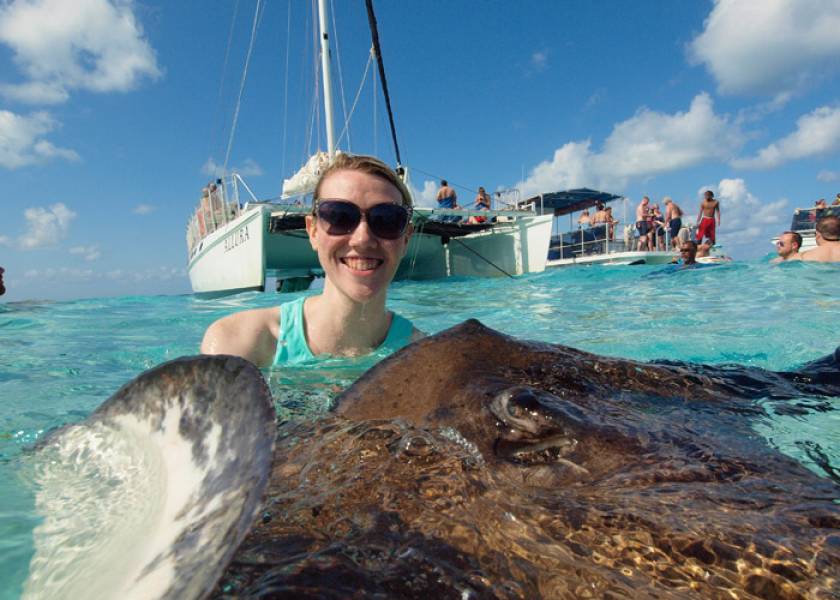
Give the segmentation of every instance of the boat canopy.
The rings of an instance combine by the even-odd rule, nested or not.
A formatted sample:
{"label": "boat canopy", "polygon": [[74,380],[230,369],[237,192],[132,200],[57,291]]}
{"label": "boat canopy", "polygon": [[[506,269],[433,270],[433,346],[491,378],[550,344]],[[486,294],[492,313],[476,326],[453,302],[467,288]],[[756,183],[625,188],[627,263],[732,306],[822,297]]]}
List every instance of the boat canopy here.
{"label": "boat canopy", "polygon": [[568,214],[595,206],[600,202],[606,204],[622,198],[622,197],[611,193],[594,190],[587,188],[579,188],[570,190],[541,194],[520,202],[521,206],[533,203],[539,213],[544,214],[547,209],[553,209],[554,216],[560,216]]}
{"label": "boat canopy", "polygon": [[791,231],[799,232],[808,231],[813,231],[818,220],[823,217],[832,215],[840,217],[840,207],[835,206],[824,208],[816,208],[816,207],[797,209],[795,210],[791,225]]}

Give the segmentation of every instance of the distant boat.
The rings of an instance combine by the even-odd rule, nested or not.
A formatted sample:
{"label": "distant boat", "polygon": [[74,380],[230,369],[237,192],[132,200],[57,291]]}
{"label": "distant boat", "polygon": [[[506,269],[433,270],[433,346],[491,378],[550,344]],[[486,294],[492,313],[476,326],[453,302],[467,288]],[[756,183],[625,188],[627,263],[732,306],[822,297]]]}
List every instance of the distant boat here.
{"label": "distant boat", "polygon": [[635,227],[627,223],[625,214],[624,222],[611,227],[607,223],[583,227],[572,220],[573,213],[601,205],[604,206],[624,198],[615,194],[584,188],[541,194],[523,202],[534,206],[537,214],[550,214],[559,221],[559,217],[569,216],[568,229],[552,235],[548,254],[547,267],[600,264],[617,265],[666,264],[673,261],[677,255],[670,249],[670,239],[664,239],[666,250],[644,251],[636,249]]}
{"label": "distant boat", "polygon": [[[665,250],[637,250],[638,241],[634,222],[628,223],[627,199],[612,193],[584,188],[541,194],[521,202],[533,207],[538,214],[551,214],[556,219],[554,228],[559,232],[552,235],[546,267],[557,267],[577,265],[618,265],[667,264],[677,260],[678,254],[671,247],[671,239],[667,227],[662,238],[657,240],[657,249],[662,241]],[[611,226],[607,222],[591,225],[580,225],[573,221],[573,213],[599,206],[604,206],[623,199],[624,207],[622,220]],[[724,255],[721,246],[713,246],[708,257],[698,257],[697,262],[715,263],[732,261]],[[694,226],[688,224],[681,231],[685,239],[694,239]],[[564,232],[558,218],[569,215],[568,227]]]}
{"label": "distant boat", "polygon": [[[815,232],[816,223],[821,217],[832,215],[840,217],[840,206],[831,206],[824,208],[818,208],[814,207],[806,208],[795,208],[789,230],[798,233],[802,236],[802,243],[800,251],[805,251],[810,250],[816,247]],[[774,245],[780,240],[778,235],[771,240]]]}
{"label": "distant boat", "polygon": [[[285,181],[280,200],[259,201],[237,173],[205,186],[195,212],[189,220],[187,229],[188,271],[193,292],[201,294],[221,295],[250,290],[265,291],[267,277],[276,278],[278,290],[294,291],[305,287],[321,272],[316,253],[311,249],[305,229],[305,217],[311,210],[312,192],[319,176],[336,152],[333,129],[327,1],[319,0],[319,20],[321,31],[321,56],[328,151],[314,154],[299,171]],[[500,276],[540,272],[545,269],[551,233],[552,216],[512,207],[508,210],[451,210],[415,208],[413,218],[415,232],[396,274],[397,278],[425,279],[452,276]],[[371,2],[367,0],[374,46],[379,64],[386,104],[391,113]],[[408,168],[398,164],[396,169],[408,183]],[[482,216],[484,222],[471,224],[469,216]],[[399,154],[392,120],[392,131],[398,163]]]}

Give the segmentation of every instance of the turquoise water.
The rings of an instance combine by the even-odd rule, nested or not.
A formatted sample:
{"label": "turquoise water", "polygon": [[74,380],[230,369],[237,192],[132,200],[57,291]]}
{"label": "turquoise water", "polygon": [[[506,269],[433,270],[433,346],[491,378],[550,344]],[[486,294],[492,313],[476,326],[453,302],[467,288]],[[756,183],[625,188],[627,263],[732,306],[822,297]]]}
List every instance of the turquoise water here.
{"label": "turquoise water", "polygon": [[[663,358],[715,363],[733,362],[777,370],[790,369],[831,352],[840,344],[840,266],[798,263],[777,266],[757,261],[668,274],[662,267],[599,267],[562,269],[516,279],[457,279],[435,282],[401,282],[394,284],[388,304],[431,334],[471,317],[512,336],[569,345],[600,354],[644,360]],[[32,554],[33,499],[24,468],[26,449],[53,428],[83,419],[121,385],[149,367],[181,355],[196,353],[203,331],[211,321],[234,310],[274,305],[281,300],[276,294],[247,294],[225,299],[203,300],[188,296],[140,296],[60,302],[29,302],[0,304],[0,598],[17,598]],[[267,373],[281,416],[299,416],[324,411],[333,396],[371,364],[365,360],[341,362],[315,370]],[[772,416],[755,423],[756,430],[783,451],[809,464],[800,448],[806,443],[819,443],[833,466],[840,469],[840,398],[834,398],[829,411],[795,416]]]}

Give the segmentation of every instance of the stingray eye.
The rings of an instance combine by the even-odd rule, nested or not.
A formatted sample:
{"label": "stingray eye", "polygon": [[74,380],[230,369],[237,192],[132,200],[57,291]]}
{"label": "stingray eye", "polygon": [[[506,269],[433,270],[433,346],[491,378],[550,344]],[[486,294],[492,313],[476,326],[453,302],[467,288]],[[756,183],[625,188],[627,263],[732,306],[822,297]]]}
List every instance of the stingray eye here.
{"label": "stingray eye", "polygon": [[523,388],[512,393],[509,402],[509,407],[510,413],[514,416],[525,418],[533,418],[539,414],[540,403],[533,388]]}
{"label": "stingray eye", "polygon": [[499,392],[493,399],[489,407],[491,411],[504,425],[533,434],[537,434],[545,428],[544,405],[541,400],[554,396],[545,392],[525,386],[517,386]]}

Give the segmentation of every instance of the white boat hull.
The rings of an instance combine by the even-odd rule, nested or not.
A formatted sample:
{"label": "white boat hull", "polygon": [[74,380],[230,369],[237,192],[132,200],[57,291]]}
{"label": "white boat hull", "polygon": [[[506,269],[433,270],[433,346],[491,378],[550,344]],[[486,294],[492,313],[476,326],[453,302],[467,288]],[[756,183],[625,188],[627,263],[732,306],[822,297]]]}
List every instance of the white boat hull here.
{"label": "white boat hull", "polygon": [[420,227],[412,237],[406,254],[397,273],[397,278],[426,279],[454,276],[486,277],[510,275],[519,275],[542,272],[545,268],[551,233],[551,216],[529,215],[515,218],[511,221],[496,223],[494,227],[468,235],[450,238],[445,245],[440,236],[425,234]]}
{"label": "white boat hull", "polygon": [[265,279],[265,262],[264,243],[266,235],[267,209],[262,206],[255,206],[227,224],[206,236],[201,242],[189,262],[188,271],[193,291],[198,294],[232,293],[240,291],[264,289]]}
{"label": "white boat hull", "polygon": [[601,264],[608,265],[669,264],[678,256],[672,252],[628,251],[599,254],[583,255],[575,258],[559,259],[551,260],[547,261],[547,267],[555,267],[577,265],[584,265]]}

